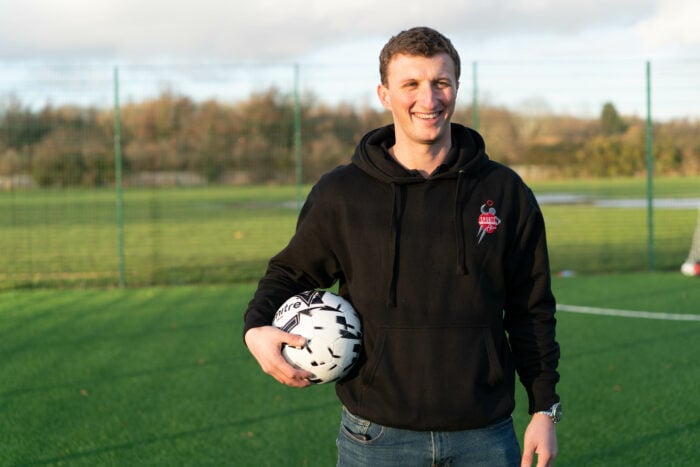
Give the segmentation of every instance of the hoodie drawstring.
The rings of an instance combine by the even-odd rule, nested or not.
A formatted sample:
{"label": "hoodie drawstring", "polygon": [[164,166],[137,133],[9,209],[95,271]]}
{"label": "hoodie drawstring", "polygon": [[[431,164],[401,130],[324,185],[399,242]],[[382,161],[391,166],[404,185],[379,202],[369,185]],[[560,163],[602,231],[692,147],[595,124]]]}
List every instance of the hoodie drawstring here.
{"label": "hoodie drawstring", "polygon": [[[394,308],[397,304],[397,291],[399,247],[399,226],[401,222],[402,198],[402,186],[392,181],[393,201],[392,212],[390,222],[390,248],[389,257],[390,273],[388,285],[387,307]],[[465,170],[460,170],[457,177],[454,202],[454,220],[456,232],[457,263],[456,268],[456,274],[461,275],[468,275],[468,270],[466,259],[464,227],[464,223],[462,217],[462,185],[464,184]]]}
{"label": "hoodie drawstring", "polygon": [[466,260],[464,229],[462,217],[461,192],[462,181],[464,174],[464,170],[459,170],[456,185],[454,206],[455,204],[455,217],[454,219],[456,231],[456,245],[458,254],[457,261],[457,266],[456,273],[459,275],[468,275],[468,270]]}
{"label": "hoodie drawstring", "polygon": [[398,255],[399,243],[398,228],[401,205],[401,188],[394,182],[391,183],[393,191],[393,203],[390,230],[390,254],[389,263],[391,268],[391,272],[389,280],[388,289],[387,306],[392,308],[396,307],[396,298],[397,296],[396,287],[398,271]]}

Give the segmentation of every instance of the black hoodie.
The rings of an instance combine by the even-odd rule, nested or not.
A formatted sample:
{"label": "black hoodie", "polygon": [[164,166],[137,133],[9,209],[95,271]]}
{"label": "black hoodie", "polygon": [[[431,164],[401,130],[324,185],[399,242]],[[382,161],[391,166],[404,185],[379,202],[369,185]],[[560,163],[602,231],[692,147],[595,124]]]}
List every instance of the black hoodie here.
{"label": "black hoodie", "polygon": [[396,163],[386,150],[394,144],[393,124],[368,133],[359,144],[350,164],[337,168],[323,176],[313,188],[301,212],[296,231],[288,246],[272,259],[245,316],[245,329],[270,324],[277,308],[289,297],[307,289],[328,288],[338,280],[340,294],[352,302],[362,318],[364,354],[349,376],[336,384],[337,395],[350,412],[383,425],[414,430],[457,430],[479,428],[508,417],[514,408],[515,369],[529,396],[529,412],[545,410],[559,400],[555,390],[559,349],[555,336],[555,301],[552,293],[543,218],[532,192],[512,170],[487,158],[482,137],[471,129],[452,123],[452,147],[445,162],[427,178]]}

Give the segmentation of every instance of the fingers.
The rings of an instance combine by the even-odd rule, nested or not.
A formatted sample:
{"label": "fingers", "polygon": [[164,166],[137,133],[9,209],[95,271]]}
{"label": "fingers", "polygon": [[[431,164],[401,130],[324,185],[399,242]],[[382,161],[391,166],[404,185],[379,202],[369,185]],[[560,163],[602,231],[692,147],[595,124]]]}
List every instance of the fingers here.
{"label": "fingers", "polygon": [[[553,465],[555,457],[547,453],[543,453],[537,452],[537,460],[536,467],[548,467]],[[531,451],[524,451],[522,456],[521,463],[521,467],[532,467],[534,459],[534,452],[530,450]]]}
{"label": "fingers", "polygon": [[[308,371],[297,368],[290,364],[280,353],[280,358],[275,360],[277,364],[275,368],[283,375],[279,378],[279,373],[275,373],[274,377],[281,383],[294,387],[305,387],[311,384],[309,380],[315,377],[315,375]],[[284,343],[292,347],[303,348],[306,344],[306,340],[304,337],[297,335],[285,333],[286,334]]]}
{"label": "fingers", "polygon": [[301,336],[288,333],[271,326],[250,329],[244,337],[250,351],[256,359],[264,372],[268,374],[281,383],[293,387],[306,387],[310,385],[309,379],[315,377],[312,373],[296,368],[288,363],[282,355],[281,350],[284,345],[299,347],[306,345],[306,339]]}
{"label": "fingers", "polygon": [[[285,362],[285,364],[280,366],[274,371],[267,373],[281,383],[293,387],[306,387],[312,384],[309,379],[314,377],[314,375],[306,371],[296,369]],[[288,371],[285,367],[291,368],[292,372]]]}
{"label": "fingers", "polygon": [[313,374],[307,371],[295,368],[283,359],[277,365],[264,371],[281,383],[293,387],[306,387],[311,384],[310,379],[314,378]]}

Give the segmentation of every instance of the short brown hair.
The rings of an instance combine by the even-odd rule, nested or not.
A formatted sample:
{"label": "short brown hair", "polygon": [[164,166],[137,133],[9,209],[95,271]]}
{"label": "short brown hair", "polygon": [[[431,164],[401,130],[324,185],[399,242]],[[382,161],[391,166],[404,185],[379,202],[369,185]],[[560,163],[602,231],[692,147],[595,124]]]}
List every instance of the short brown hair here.
{"label": "short brown hair", "polygon": [[449,39],[434,29],[427,27],[415,27],[410,29],[403,31],[391,38],[385,45],[380,53],[380,76],[382,84],[387,85],[387,73],[389,62],[393,59],[395,55],[401,54],[428,57],[432,57],[439,54],[444,53],[451,57],[454,63],[455,69],[456,79],[459,80],[461,69],[459,55]]}

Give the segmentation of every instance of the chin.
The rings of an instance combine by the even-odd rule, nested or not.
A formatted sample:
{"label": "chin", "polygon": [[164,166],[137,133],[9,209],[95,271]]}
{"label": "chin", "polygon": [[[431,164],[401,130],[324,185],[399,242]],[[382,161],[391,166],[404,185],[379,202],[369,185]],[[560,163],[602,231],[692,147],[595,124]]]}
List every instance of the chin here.
{"label": "chin", "polygon": [[443,130],[436,133],[432,132],[429,134],[423,133],[421,136],[420,134],[418,139],[423,141],[424,144],[428,144],[432,145],[434,144],[438,144],[444,141],[447,141],[451,143],[450,136],[449,132],[443,129]]}

